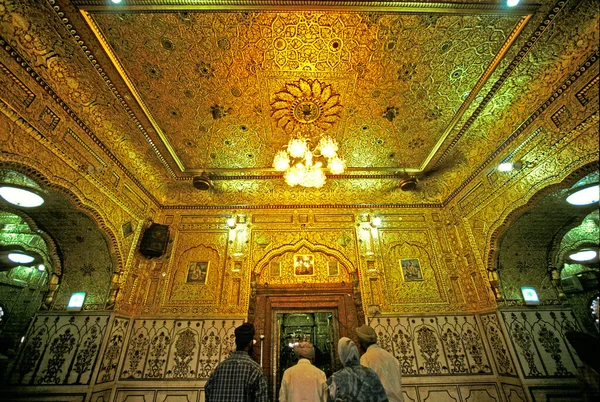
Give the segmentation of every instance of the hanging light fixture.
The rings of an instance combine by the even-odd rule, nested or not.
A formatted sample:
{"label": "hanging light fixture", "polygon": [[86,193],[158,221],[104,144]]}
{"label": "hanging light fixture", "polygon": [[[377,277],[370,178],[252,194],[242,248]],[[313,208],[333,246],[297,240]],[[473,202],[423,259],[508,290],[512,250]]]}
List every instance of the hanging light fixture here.
{"label": "hanging light fixture", "polygon": [[[323,170],[326,166],[330,173],[335,175],[343,173],[346,167],[345,161],[338,156],[338,143],[332,138],[322,133],[315,135],[307,128],[296,131],[284,149],[280,151],[276,154],[273,162],[273,166],[277,171],[284,172],[284,178],[287,184],[291,186],[299,185],[305,187],[313,187],[318,188],[323,186],[326,180],[326,176]],[[319,137],[318,143],[314,146],[314,138]]]}

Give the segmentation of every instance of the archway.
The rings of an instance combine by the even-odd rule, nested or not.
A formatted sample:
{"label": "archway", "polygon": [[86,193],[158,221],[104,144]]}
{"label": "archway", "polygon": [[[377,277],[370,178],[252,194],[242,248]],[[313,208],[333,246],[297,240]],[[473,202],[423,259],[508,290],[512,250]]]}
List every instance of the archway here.
{"label": "archway", "polygon": [[[257,264],[252,274],[248,320],[254,323],[257,333],[264,336],[260,346],[254,349],[254,358],[261,363],[268,377],[272,395],[276,398],[281,374],[279,357],[282,334],[277,320],[286,314],[303,314],[307,315],[322,314],[331,318],[331,337],[328,351],[332,352],[332,363],[336,365],[338,360],[334,345],[340,337],[346,336],[354,339],[354,329],[364,323],[364,314],[360,295],[357,271],[348,259],[338,251],[319,244],[313,244],[303,239],[294,244],[283,246],[268,253]],[[316,339],[310,337],[306,340],[315,343]]]}

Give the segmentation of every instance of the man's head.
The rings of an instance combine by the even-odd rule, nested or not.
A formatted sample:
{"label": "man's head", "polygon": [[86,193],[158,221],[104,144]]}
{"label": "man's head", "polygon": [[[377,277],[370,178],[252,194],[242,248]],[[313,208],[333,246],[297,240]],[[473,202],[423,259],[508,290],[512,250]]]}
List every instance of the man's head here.
{"label": "man's head", "polygon": [[235,329],[234,332],[235,336],[236,350],[240,351],[245,350],[252,344],[254,337],[255,333],[255,329],[252,323],[245,323]]}
{"label": "man's head", "polygon": [[365,324],[355,330],[355,332],[358,338],[362,348],[365,350],[371,345],[377,343],[377,335],[373,328]]}
{"label": "man's head", "polygon": [[315,357],[315,352],[314,348],[312,344],[308,342],[303,342],[296,346],[295,346],[293,350],[296,355],[299,359],[304,358],[312,361]]}

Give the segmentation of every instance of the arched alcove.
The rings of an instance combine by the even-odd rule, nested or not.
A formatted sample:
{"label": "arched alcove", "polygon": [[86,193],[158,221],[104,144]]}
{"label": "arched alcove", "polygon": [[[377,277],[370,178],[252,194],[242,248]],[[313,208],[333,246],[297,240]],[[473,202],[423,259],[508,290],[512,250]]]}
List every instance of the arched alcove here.
{"label": "arched alcove", "polygon": [[[542,304],[559,304],[570,302],[565,296],[561,280],[561,271],[565,266],[565,254],[581,244],[582,237],[572,235],[583,231],[577,227],[595,225],[598,207],[597,203],[585,206],[573,206],[566,202],[566,197],[583,182],[598,182],[597,165],[593,164],[572,173],[562,183],[548,187],[540,191],[523,207],[515,211],[509,216],[501,229],[496,232],[498,240],[491,271],[496,272],[499,280],[496,284],[502,303],[513,305],[519,305],[524,303],[520,288],[526,286],[535,288]],[[583,243],[594,243],[593,235]]]}

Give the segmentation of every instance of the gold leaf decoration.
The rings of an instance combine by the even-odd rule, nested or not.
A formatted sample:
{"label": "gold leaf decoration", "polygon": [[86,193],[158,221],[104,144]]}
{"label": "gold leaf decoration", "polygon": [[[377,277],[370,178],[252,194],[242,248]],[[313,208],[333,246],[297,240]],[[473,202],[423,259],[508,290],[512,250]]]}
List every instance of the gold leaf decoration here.
{"label": "gold leaf decoration", "polygon": [[310,80],[304,79],[300,79],[294,82],[285,84],[284,88],[276,93],[272,98],[271,105],[272,110],[271,116],[275,121],[277,126],[291,133],[301,125],[306,125],[310,124],[324,130],[331,127],[340,119],[343,108],[340,95],[334,93],[331,85],[323,83],[316,79]]}

